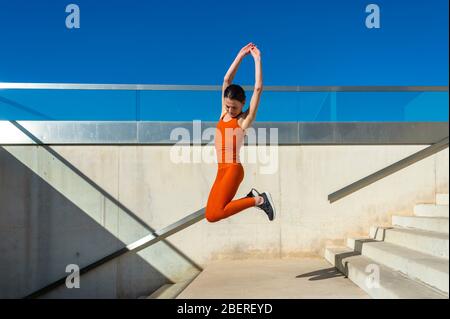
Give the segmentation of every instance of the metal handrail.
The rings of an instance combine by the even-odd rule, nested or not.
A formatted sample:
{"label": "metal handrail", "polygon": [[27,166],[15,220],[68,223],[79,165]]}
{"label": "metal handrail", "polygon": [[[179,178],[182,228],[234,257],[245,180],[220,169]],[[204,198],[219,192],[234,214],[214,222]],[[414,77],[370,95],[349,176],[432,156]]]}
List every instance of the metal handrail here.
{"label": "metal handrail", "polygon": [[332,203],[352,193],[396,172],[419,161],[432,155],[448,147],[449,145],[449,138],[448,136],[443,139],[435,143],[428,147],[417,152],[382,169],[359,180],[329,195],[328,196],[328,200]]}
{"label": "metal handrail", "polygon": [[[74,83],[22,83],[0,82],[0,89],[39,89],[72,90],[132,90],[143,91],[147,90],[166,91],[221,91],[222,85],[180,85],[158,84],[96,84]],[[263,89],[267,91],[290,92],[448,92],[449,86],[289,86],[265,85]],[[241,86],[247,90],[251,90],[254,86],[246,85]]]}

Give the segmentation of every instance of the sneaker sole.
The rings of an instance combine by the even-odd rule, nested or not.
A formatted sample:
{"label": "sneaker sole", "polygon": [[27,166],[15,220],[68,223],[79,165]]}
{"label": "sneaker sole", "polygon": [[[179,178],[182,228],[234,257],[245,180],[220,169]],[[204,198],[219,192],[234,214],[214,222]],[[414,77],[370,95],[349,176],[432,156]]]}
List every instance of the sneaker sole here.
{"label": "sneaker sole", "polygon": [[276,211],[275,206],[272,199],[271,194],[268,192],[266,192],[266,195],[273,210],[273,219],[272,221],[276,219]]}

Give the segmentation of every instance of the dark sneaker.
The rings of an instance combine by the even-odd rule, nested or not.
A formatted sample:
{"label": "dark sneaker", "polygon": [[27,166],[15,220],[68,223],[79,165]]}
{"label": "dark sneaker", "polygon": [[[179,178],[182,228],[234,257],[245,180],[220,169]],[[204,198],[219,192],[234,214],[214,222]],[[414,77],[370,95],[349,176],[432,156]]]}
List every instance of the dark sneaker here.
{"label": "dark sneaker", "polygon": [[248,197],[254,197],[262,195],[255,189],[253,187],[252,190],[245,196]]}
{"label": "dark sneaker", "polygon": [[258,196],[263,196],[264,201],[261,205],[255,206],[257,207],[264,211],[267,215],[270,221],[273,221],[276,215],[275,207],[273,203],[271,195],[267,192],[264,192]]}

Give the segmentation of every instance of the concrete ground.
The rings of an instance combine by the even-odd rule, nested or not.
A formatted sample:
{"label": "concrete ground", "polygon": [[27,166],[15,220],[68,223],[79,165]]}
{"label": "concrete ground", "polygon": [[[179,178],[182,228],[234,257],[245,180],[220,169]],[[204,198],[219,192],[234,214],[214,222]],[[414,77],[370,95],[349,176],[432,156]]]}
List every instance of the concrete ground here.
{"label": "concrete ground", "polygon": [[182,299],[208,298],[241,299],[263,298],[274,299],[280,298],[293,299],[321,299],[334,298],[365,299],[370,298],[365,292],[346,278],[322,258],[304,258],[300,259],[250,260],[215,261],[208,265],[205,269],[177,298]]}

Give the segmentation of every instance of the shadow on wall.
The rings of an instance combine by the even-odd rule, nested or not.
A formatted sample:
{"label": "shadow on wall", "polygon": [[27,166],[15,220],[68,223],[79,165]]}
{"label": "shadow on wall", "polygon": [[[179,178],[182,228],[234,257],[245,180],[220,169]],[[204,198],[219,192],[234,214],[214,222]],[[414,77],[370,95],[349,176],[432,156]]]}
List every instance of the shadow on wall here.
{"label": "shadow on wall", "polygon": [[[118,207],[97,209],[98,215],[95,219],[55,188],[2,147],[0,148],[0,298],[20,298],[26,296],[60,278],[68,275],[66,265],[75,264],[81,268],[123,247],[128,244],[118,238],[119,224],[126,214]],[[62,286],[42,297],[53,298],[134,298],[151,294],[164,284],[173,282],[164,273],[161,262],[156,267],[147,261],[152,258],[162,260],[168,264],[173,263],[173,258],[164,259],[168,251],[195,268],[186,257],[163,241],[137,254],[131,252],[105,264],[81,276],[80,289],[70,289]],[[132,234],[127,238],[141,236],[143,226],[133,220],[134,226],[127,220],[127,231]],[[107,199],[97,194],[97,200],[92,205],[107,205]],[[36,146],[28,146],[28,150],[32,149],[37,150]],[[34,155],[33,150],[25,155]],[[152,230],[147,226],[147,232]],[[110,230],[116,230],[114,235]]]}

